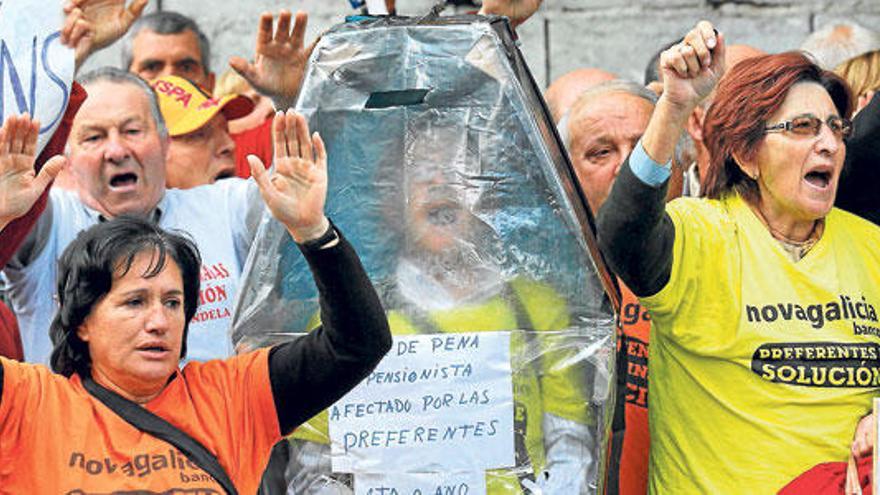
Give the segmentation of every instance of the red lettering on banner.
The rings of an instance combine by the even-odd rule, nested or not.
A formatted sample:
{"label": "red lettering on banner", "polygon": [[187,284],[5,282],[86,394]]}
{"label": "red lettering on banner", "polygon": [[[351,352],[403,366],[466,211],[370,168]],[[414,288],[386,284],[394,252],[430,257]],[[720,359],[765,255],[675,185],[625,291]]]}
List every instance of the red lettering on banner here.
{"label": "red lettering on banner", "polygon": [[212,286],[200,290],[199,299],[199,304],[201,305],[225,301],[228,297],[225,284]]}
{"label": "red lettering on banner", "polygon": [[198,312],[193,318],[193,322],[200,322],[219,319],[232,317],[229,308],[220,308],[218,309],[212,309]]}
{"label": "red lettering on banner", "polygon": [[218,263],[208,266],[202,265],[201,272],[201,281],[203,282],[218,279],[230,278],[230,271],[225,267],[223,263]]}

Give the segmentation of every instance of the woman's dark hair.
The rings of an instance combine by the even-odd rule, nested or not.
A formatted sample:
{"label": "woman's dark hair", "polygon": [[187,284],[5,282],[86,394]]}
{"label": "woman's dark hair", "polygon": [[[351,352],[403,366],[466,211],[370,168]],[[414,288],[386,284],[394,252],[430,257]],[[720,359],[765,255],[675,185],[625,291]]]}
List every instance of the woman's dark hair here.
{"label": "woman's dark hair", "polygon": [[59,308],[49,329],[54,348],[50,359],[53,371],[68,377],[76,372],[82,375],[90,372],[91,360],[87,344],[79,338],[77,331],[96,305],[111,289],[114,279],[124,276],[131,268],[136,256],[141,253],[153,253],[150,265],[142,276],[148,278],[157,276],[165,266],[169,257],[177,264],[181,272],[183,284],[185,323],[180,358],[185,356],[189,322],[196,313],[199,293],[201,259],[197,248],[191,240],[183,236],[163,230],[150,221],[135,216],[120,216],[92,227],[78,234],[65,250],[58,262],[57,293]]}
{"label": "woman's dark hair", "polygon": [[705,196],[716,199],[734,189],[747,200],[756,201],[759,193],[757,182],[744,173],[733,157],[737,155],[747,160],[754,158],[765,135],[764,129],[770,116],[781,107],[790,89],[796,84],[802,82],[814,82],[825,88],[832,100],[840,116],[849,118],[852,111],[850,90],[846,82],[834,73],[822,69],[802,52],[793,51],[749,58],[735,65],[722,79],[717,88],[717,92],[706,116],[703,127],[704,141],[710,155],[710,159],[704,192]]}

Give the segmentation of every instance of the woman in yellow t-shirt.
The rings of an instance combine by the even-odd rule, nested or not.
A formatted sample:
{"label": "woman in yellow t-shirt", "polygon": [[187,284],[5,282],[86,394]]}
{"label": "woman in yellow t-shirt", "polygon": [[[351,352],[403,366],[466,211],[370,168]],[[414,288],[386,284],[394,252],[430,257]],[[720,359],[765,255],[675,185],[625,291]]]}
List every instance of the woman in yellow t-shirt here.
{"label": "woman in yellow t-shirt", "polygon": [[[705,20],[661,56],[664,90],[643,136],[623,167],[598,217],[599,244],[612,267],[649,310],[653,319],[649,419],[651,441],[648,493],[774,493],[815,463],[846,459],[856,420],[869,410],[871,397],[880,385],[880,326],[878,322],[880,262],[880,229],[858,217],[833,208],[851,126],[851,97],[846,83],[798,51],[754,57],[739,63],[725,75],[725,38]],[[684,198],[663,206],[670,159],[684,123],[700,100],[715,91],[702,131],[711,159],[703,198]]]}

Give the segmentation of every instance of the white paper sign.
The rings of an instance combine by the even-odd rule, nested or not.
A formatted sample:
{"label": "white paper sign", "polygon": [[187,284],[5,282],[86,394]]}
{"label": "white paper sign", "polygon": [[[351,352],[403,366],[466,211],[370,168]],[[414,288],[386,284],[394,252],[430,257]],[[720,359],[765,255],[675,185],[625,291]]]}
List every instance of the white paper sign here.
{"label": "white paper sign", "polygon": [[514,465],[513,401],[510,359],[510,335],[506,332],[473,333],[402,336],[395,337],[393,347],[373,373],[329,410],[333,471],[340,472],[398,473],[402,472],[475,471]]}
{"label": "white paper sign", "polygon": [[485,473],[466,472],[464,473],[397,473],[393,475],[369,474],[356,474],[354,480],[355,495],[486,495]]}
{"label": "white paper sign", "polygon": [[74,73],[74,50],[61,45],[59,37],[64,18],[60,0],[0,0],[0,123],[10,116],[27,112],[38,119],[41,125],[37,149],[42,150],[59,124],[68,104]]}

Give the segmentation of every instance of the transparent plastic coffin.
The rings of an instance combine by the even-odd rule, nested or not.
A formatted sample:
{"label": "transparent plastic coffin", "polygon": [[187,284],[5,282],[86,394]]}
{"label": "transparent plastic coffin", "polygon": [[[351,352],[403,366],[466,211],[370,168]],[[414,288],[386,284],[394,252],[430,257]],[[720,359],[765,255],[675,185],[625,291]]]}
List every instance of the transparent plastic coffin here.
{"label": "transparent plastic coffin", "polygon": [[[356,248],[384,304],[395,336],[394,348],[368,379],[332,408],[299,428],[290,440],[292,453],[288,474],[292,493],[435,494],[524,493],[569,494],[596,493],[610,419],[615,334],[610,279],[597,255],[590,214],[534,82],[504,19],[469,16],[415,19],[362,19],[339,26],[324,35],[314,52],[297,106],[328,145],[330,184],[327,213]],[[319,324],[317,294],[305,261],[282,227],[266,216],[249,259],[234,320],[233,339],[240,351],[293,339]]]}

